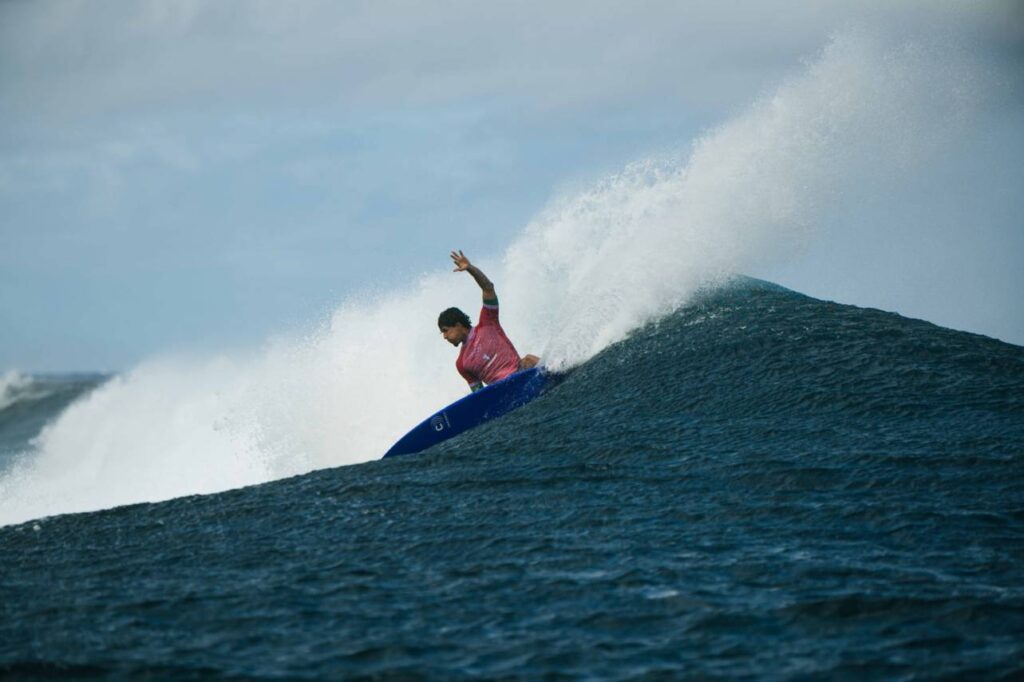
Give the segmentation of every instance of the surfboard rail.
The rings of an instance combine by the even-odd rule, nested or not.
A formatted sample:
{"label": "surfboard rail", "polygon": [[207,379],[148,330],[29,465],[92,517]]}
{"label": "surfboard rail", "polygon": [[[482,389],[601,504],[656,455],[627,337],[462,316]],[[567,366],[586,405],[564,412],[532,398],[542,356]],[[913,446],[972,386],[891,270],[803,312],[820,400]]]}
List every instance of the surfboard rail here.
{"label": "surfboard rail", "polygon": [[418,453],[486,422],[502,416],[539,396],[547,386],[550,374],[543,368],[537,367],[517,372],[504,379],[465,396],[436,412],[412,429],[400,439],[384,454],[382,458]]}

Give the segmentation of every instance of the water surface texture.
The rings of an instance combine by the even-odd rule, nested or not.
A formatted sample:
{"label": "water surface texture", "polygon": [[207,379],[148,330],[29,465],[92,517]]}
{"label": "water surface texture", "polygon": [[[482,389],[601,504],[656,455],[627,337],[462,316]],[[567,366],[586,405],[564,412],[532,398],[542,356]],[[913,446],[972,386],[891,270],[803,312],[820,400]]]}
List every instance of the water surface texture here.
{"label": "water surface texture", "polygon": [[[419,455],[342,467],[223,493],[48,518],[0,528],[0,673],[15,680],[58,673],[73,678],[585,679],[747,678],[752,679],[1009,679],[1024,675],[1024,470],[1024,348],[882,312],[822,302],[767,284],[748,281],[706,297],[597,354],[546,395],[514,414]],[[30,437],[63,406],[11,399],[0,412],[3,443]],[[104,378],[79,378],[73,393],[87,391]]]}

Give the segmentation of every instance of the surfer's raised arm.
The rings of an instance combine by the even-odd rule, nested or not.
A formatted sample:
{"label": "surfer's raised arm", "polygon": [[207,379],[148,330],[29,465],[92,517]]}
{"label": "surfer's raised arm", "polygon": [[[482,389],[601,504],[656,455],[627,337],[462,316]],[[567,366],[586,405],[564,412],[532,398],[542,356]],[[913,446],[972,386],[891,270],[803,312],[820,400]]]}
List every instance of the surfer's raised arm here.
{"label": "surfer's raised arm", "polygon": [[460,251],[451,251],[450,256],[455,266],[454,271],[465,271],[469,272],[480,287],[482,291],[483,299],[485,303],[491,301],[496,300],[494,285],[480,269],[470,263],[469,259]]}

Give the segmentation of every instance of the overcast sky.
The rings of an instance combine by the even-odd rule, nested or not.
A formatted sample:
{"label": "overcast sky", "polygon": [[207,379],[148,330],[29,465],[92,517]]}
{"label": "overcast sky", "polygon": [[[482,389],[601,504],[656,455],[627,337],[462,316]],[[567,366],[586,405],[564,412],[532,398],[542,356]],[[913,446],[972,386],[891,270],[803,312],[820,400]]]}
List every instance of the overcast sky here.
{"label": "overcast sky", "polygon": [[970,54],[989,85],[977,103],[976,122],[898,187],[870,182],[837,205],[803,253],[754,273],[818,297],[887,309],[1024,345],[1024,209],[1021,156],[1024,151],[1024,11],[1020,2],[557,2],[81,2],[0,3],[0,370],[120,370],[156,353],[249,346],[272,334],[313,325],[353,292],[401,287],[423,273],[443,269],[450,247],[481,256],[497,256],[549,201],[649,155],[687,149],[702,133],[728,120],[813,60],[837,32],[862,29],[895,40],[937,40]]}

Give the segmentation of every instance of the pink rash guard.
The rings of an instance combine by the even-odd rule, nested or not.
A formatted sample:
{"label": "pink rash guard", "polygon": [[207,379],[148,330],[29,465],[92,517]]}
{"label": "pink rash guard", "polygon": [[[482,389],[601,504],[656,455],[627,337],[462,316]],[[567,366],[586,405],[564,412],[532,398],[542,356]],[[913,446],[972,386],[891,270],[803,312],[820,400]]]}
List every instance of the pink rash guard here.
{"label": "pink rash guard", "polygon": [[519,369],[520,357],[516,350],[503,331],[498,318],[498,303],[496,299],[485,301],[481,310],[478,324],[471,328],[468,336],[462,345],[456,364],[456,368],[469,384],[472,390],[477,390],[483,384],[491,384],[507,377]]}

